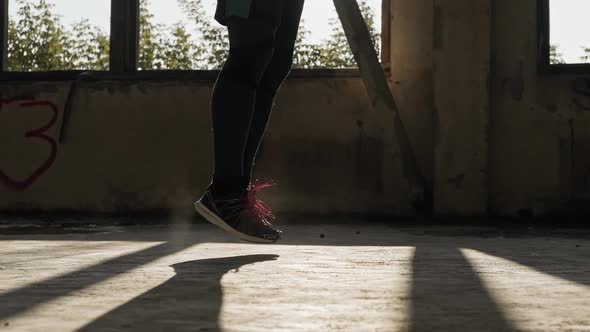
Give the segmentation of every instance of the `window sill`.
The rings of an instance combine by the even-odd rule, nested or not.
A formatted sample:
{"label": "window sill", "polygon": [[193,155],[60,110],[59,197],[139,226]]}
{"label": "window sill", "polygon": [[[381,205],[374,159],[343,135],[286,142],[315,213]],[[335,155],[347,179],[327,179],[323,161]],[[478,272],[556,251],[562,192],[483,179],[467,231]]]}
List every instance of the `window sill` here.
{"label": "window sill", "polygon": [[539,68],[539,73],[542,75],[590,75],[590,64],[554,64],[552,65],[544,65]]}
{"label": "window sill", "polygon": [[[0,82],[15,82],[22,81],[26,82],[45,81],[73,81],[77,80],[92,81],[114,80],[135,81],[204,81],[208,82],[215,81],[219,73],[219,70],[161,70],[157,71],[139,71],[131,73],[117,73],[105,71],[63,71],[41,72],[0,72]],[[313,79],[336,78],[360,78],[359,68],[332,69],[298,69],[296,68],[291,71],[289,79]],[[387,75],[390,71],[389,66],[383,63],[383,68]]]}

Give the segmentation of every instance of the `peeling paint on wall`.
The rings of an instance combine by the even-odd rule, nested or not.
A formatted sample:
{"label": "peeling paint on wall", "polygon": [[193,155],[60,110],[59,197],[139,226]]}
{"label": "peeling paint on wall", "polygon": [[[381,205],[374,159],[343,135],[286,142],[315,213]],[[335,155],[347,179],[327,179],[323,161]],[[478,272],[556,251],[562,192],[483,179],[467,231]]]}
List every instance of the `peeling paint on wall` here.
{"label": "peeling paint on wall", "polygon": [[573,85],[573,89],[576,95],[573,97],[572,101],[575,106],[577,111],[590,111],[590,78],[579,78],[574,80]]}
{"label": "peeling paint on wall", "polygon": [[383,182],[384,180],[382,176],[383,172],[384,152],[384,145],[381,139],[367,135],[364,129],[364,122],[361,120],[357,120],[357,124],[359,131],[356,144],[356,172],[357,186],[362,190],[374,191],[379,194],[384,193]]}
{"label": "peeling paint on wall", "polygon": [[502,83],[503,87],[511,97],[514,101],[522,101],[524,92],[525,85],[524,82],[524,78],[523,61],[519,61],[515,68],[512,77],[508,77],[504,79]]}

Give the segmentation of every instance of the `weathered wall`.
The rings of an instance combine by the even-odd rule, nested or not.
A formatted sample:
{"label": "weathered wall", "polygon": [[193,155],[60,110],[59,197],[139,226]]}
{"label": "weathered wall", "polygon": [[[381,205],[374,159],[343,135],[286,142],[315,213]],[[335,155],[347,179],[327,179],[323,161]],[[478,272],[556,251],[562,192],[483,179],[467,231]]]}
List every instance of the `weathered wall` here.
{"label": "weathered wall", "polygon": [[[0,87],[4,100],[0,113],[0,161],[0,207],[4,209],[73,209],[107,211],[189,207],[207,185],[212,174],[212,135],[209,104],[213,82],[105,82],[83,82],[76,91],[67,128],[67,140],[62,144],[57,143],[69,84],[49,82],[4,84]],[[390,146],[382,139],[389,125],[373,114],[361,81],[357,78],[307,79],[297,78],[286,81],[278,97],[267,135],[261,147],[255,173],[256,177],[277,182],[277,186],[265,190],[262,195],[276,211],[321,212],[380,212],[388,214],[407,215],[411,213],[406,202],[405,185]],[[25,100],[8,100],[15,97],[32,98],[33,102]]]}
{"label": "weathered wall", "polygon": [[588,202],[590,187],[589,179],[590,169],[590,98],[574,90],[575,84],[584,85],[588,94],[588,77],[545,75],[538,74],[536,66],[537,44],[537,0],[518,1],[494,0],[493,5],[492,64],[493,72],[491,88],[492,94],[492,119],[490,129],[490,208],[494,213],[511,215],[524,214],[542,215],[553,212],[579,213]]}
{"label": "weathered wall", "polygon": [[434,207],[437,214],[446,215],[464,214],[469,215],[480,215],[486,213],[487,203],[487,165],[489,102],[488,80],[490,73],[490,0],[435,0],[434,51],[434,84],[435,106],[437,118],[435,140],[435,167]]}
{"label": "weathered wall", "polygon": [[[542,76],[536,71],[537,0],[393,0],[391,8],[391,85],[423,173],[434,186],[434,206],[436,215],[543,215],[554,212],[579,213],[590,201],[590,79],[576,76]],[[209,103],[213,81],[189,82],[104,81],[83,83],[75,95],[67,139],[62,145],[57,140],[69,83],[59,82],[0,83],[0,93],[4,99],[0,114],[0,209],[61,208],[106,211],[189,207],[209,182],[213,167]],[[391,115],[373,112],[360,78],[350,77],[289,78],[282,88],[256,165],[256,177],[275,180],[279,185],[261,194],[278,211],[317,212],[366,212],[395,215],[412,215],[407,198],[407,184],[400,171],[400,155],[393,139]],[[34,100],[9,101],[13,97],[30,97]]]}
{"label": "weathered wall", "polygon": [[488,82],[490,71],[490,0],[473,1],[417,0],[394,0],[392,4],[392,78],[395,84],[393,90],[401,109],[422,166],[428,178],[434,185],[434,210],[437,215],[479,215],[487,213],[487,131],[489,112],[489,97]]}
{"label": "weathered wall", "polygon": [[[420,161],[429,169],[434,182],[434,206],[436,215],[468,215],[489,213],[503,216],[562,214],[576,214],[587,211],[590,188],[590,132],[589,127],[590,93],[590,78],[578,76],[541,75],[537,71],[537,1],[483,0],[393,0],[392,8],[392,78],[395,83],[394,90],[411,135],[417,135],[413,142],[418,148]],[[427,162],[424,154],[434,150],[434,158]]]}
{"label": "weathered wall", "polygon": [[433,11],[432,0],[416,0],[412,1],[391,1],[391,60],[392,91],[400,110],[401,117],[406,128],[418,162],[427,181],[432,185],[433,179],[434,154],[433,147],[434,121],[433,70]]}

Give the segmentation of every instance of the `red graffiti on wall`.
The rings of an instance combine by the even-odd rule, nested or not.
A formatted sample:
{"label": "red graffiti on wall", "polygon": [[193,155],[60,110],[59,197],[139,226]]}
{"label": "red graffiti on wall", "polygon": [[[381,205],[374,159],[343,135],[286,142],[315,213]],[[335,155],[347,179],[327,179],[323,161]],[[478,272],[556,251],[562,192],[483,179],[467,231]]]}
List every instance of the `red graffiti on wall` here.
{"label": "red graffiti on wall", "polygon": [[52,166],[56,159],[58,146],[54,138],[48,135],[47,131],[51,129],[57,122],[59,113],[57,107],[54,103],[47,101],[39,101],[32,97],[17,97],[6,99],[0,99],[0,113],[8,105],[16,106],[23,109],[51,111],[51,117],[49,121],[40,127],[26,131],[24,135],[25,139],[35,139],[45,141],[49,146],[49,152],[47,158],[27,176],[25,178],[17,179],[6,174],[2,168],[1,161],[5,158],[9,158],[12,156],[0,156],[0,183],[4,184],[9,189],[15,191],[21,191],[28,188]]}

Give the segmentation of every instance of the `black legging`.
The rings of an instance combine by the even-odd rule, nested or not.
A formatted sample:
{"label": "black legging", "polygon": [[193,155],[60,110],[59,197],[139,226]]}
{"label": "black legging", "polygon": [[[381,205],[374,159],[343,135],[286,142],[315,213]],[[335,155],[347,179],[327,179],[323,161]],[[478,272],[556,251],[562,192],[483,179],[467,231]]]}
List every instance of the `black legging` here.
{"label": "black legging", "polygon": [[213,186],[222,187],[226,191],[243,190],[250,180],[256,155],[267,126],[271,113],[275,95],[292,68],[294,46],[301,16],[304,0],[253,0],[248,18],[233,16],[227,18],[226,23],[228,29],[230,48],[228,57],[215,83],[211,101],[214,148],[214,167]]}

